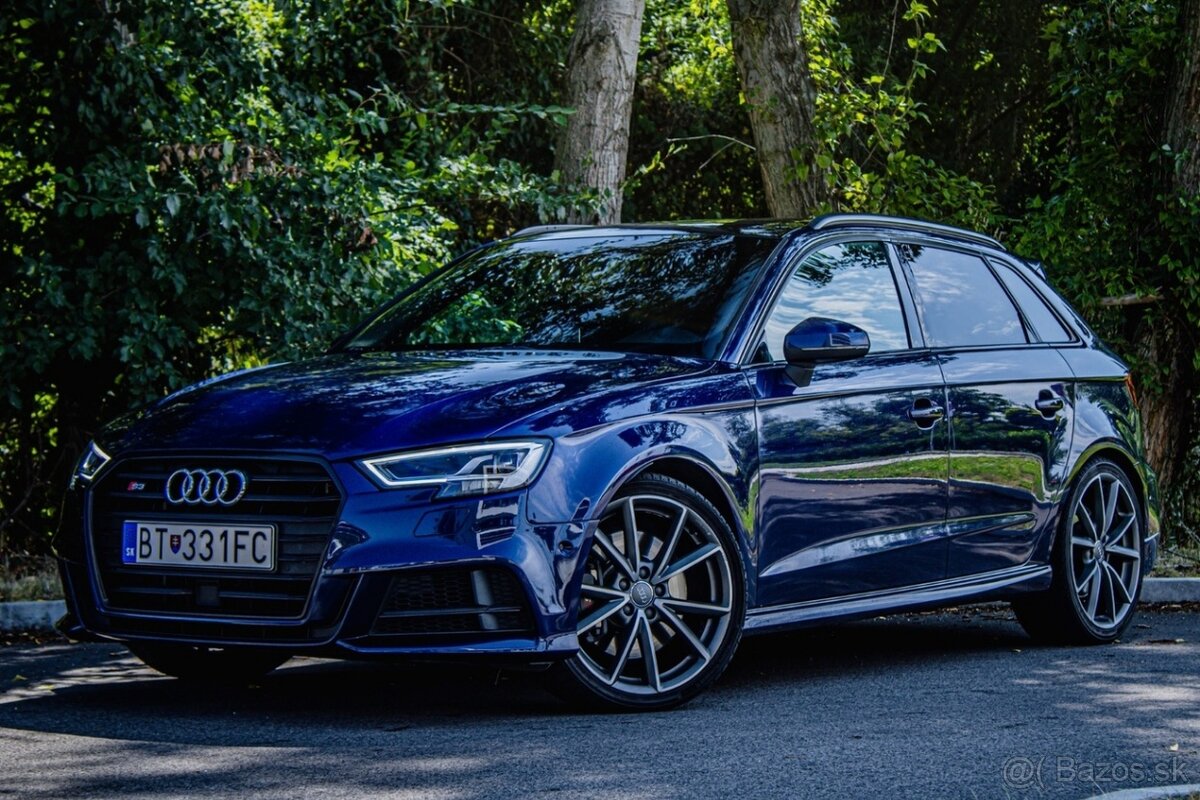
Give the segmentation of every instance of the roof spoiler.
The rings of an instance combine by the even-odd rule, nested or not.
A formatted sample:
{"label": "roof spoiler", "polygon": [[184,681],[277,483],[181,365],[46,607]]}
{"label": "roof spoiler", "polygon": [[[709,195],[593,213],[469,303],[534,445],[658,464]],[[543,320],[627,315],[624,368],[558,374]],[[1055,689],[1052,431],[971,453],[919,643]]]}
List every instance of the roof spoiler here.
{"label": "roof spoiler", "polygon": [[1044,279],[1048,278],[1047,277],[1044,263],[1038,260],[1025,259],[1021,259],[1024,264],[1034,272]]}

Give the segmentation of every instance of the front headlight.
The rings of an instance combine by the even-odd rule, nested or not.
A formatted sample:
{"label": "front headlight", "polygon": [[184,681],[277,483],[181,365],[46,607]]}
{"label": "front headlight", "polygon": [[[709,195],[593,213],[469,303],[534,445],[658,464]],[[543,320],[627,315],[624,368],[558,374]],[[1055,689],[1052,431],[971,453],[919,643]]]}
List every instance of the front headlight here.
{"label": "front headlight", "polygon": [[358,462],[385,488],[405,488],[425,486],[442,486],[436,497],[453,497],[509,491],[527,486],[536,476],[549,451],[549,443],[534,441],[516,441],[447,447],[366,459]]}
{"label": "front headlight", "polygon": [[111,460],[110,456],[106,453],[94,442],[90,442],[78,462],[72,478],[71,488],[90,483],[101,469]]}

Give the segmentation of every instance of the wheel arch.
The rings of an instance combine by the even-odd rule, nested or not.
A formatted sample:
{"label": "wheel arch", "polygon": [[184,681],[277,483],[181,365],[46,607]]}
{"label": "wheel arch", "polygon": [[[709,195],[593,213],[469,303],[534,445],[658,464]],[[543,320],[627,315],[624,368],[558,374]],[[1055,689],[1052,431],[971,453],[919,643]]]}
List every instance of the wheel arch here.
{"label": "wheel arch", "polygon": [[[1132,492],[1134,506],[1141,506],[1143,516],[1150,512],[1146,505],[1149,495],[1145,482],[1154,480],[1144,463],[1117,441],[1102,439],[1094,442],[1075,459],[1064,485],[1061,501],[1057,506],[1049,560],[1054,569],[1051,585],[1044,590],[1021,595],[1012,599],[1018,620],[1035,640],[1058,644],[1096,644],[1115,641],[1132,620],[1143,579],[1148,572],[1147,559],[1147,539],[1143,537],[1139,543],[1142,559],[1134,568],[1128,580],[1123,576],[1125,564],[1119,575],[1111,565],[1108,570],[1121,583],[1128,602],[1118,607],[1110,576],[1108,624],[1101,621],[1096,598],[1103,590],[1100,582],[1085,581],[1091,585],[1086,591],[1092,600],[1086,607],[1079,594],[1084,584],[1076,585],[1071,516],[1076,496],[1084,487],[1082,480],[1103,473],[1088,473],[1099,462],[1107,462],[1106,472],[1119,472],[1125,476]],[[1105,520],[1099,529],[1092,522],[1093,534],[1097,539],[1117,523]],[[1107,559],[1102,549],[1098,549],[1091,559]]]}
{"label": "wheel arch", "polygon": [[[753,607],[756,588],[756,571],[754,567],[754,515],[753,499],[758,494],[752,491],[746,508],[741,511],[736,491],[722,475],[718,467],[700,453],[684,449],[671,449],[648,455],[629,464],[613,478],[595,506],[596,519],[623,487],[640,476],[647,474],[660,474],[678,481],[695,490],[711,503],[732,531],[747,588],[749,607]],[[588,546],[593,528],[589,526],[584,546]]]}
{"label": "wheel arch", "polygon": [[744,524],[736,512],[732,492],[726,483],[720,479],[712,468],[698,460],[679,454],[671,454],[654,459],[642,465],[624,480],[621,485],[644,474],[652,473],[661,474],[684,483],[704,496],[722,516],[733,532],[741,538],[745,538]]}
{"label": "wheel arch", "polygon": [[1147,506],[1148,490],[1145,476],[1135,457],[1115,441],[1105,440],[1093,444],[1077,458],[1064,484],[1068,491],[1073,490],[1075,482],[1083,471],[1097,459],[1103,458],[1113,462],[1123,470],[1133,485],[1139,505],[1148,519],[1150,510]]}
{"label": "wheel arch", "polygon": [[1119,442],[1112,440],[1102,440],[1092,444],[1077,457],[1063,485],[1064,489],[1056,523],[1050,543],[1052,548],[1061,534],[1062,520],[1061,515],[1066,511],[1065,507],[1080,475],[1095,461],[1102,458],[1112,462],[1125,473],[1133,487],[1138,505],[1143,515],[1143,522],[1146,527],[1146,540],[1158,535],[1158,515],[1156,490],[1140,461]]}
{"label": "wheel arch", "polygon": [[[659,678],[644,681],[644,686],[658,695],[648,695],[653,702],[643,703],[638,695],[620,696],[618,677],[626,664],[625,657],[619,656],[615,668],[618,672],[607,671],[603,659],[595,660],[593,650],[598,644],[607,651],[607,640],[587,637],[592,626],[615,615],[615,610],[602,610],[603,616],[578,630],[578,654],[556,666],[551,679],[565,697],[603,708],[646,708],[671,707],[685,701],[708,685],[722,673],[732,657],[741,638],[750,595],[748,562],[745,557],[745,545],[734,509],[734,491],[719,476],[715,465],[707,464],[697,455],[669,453],[638,460],[610,483],[597,505],[597,512],[588,528],[577,571],[580,584],[587,567],[583,552],[590,549],[605,509],[616,500],[618,517],[621,510],[619,505],[626,489],[631,500],[644,501],[657,497],[711,521],[701,524],[723,542],[730,542],[733,551],[721,544],[721,550],[728,555],[727,566],[719,571],[725,577],[717,579],[723,595],[701,594],[692,605],[725,601],[729,604],[708,624],[711,613],[692,609],[706,618],[703,630],[697,630],[684,621],[689,610],[681,607],[674,610],[676,631],[689,633],[679,641],[691,640],[704,656],[699,659],[694,654],[678,662],[679,668],[688,670],[674,680],[684,682],[668,686],[666,680],[671,673],[660,670],[661,659],[667,651],[658,644],[652,645],[657,656],[651,661],[643,660],[643,670],[655,669]],[[610,577],[593,572],[593,585],[607,585],[610,596],[615,589],[629,592],[629,599],[618,599],[617,606],[625,604],[627,642],[633,642],[633,627],[640,623],[649,636],[655,612],[672,616],[669,606],[649,608],[643,618],[632,604],[644,608],[665,590],[666,599],[693,600],[691,579],[682,595],[676,595],[672,577],[657,579],[652,571],[639,572],[642,581],[672,581],[655,588],[650,600],[637,597],[634,573],[626,566],[630,581],[607,583]],[[665,522],[675,527],[672,544],[684,528],[686,517],[676,518],[672,510]],[[654,528],[642,518],[635,526],[633,541],[653,534],[643,533]],[[718,527],[713,514],[725,520],[730,532],[710,530]],[[620,633],[614,633],[612,640],[619,643]],[[646,557],[658,559],[663,553],[660,549],[658,554]],[[644,511],[633,511],[629,512],[640,517]],[[631,645],[626,643],[624,652],[629,653]],[[604,685],[596,687],[597,677]],[[631,540],[626,537],[626,552]],[[611,543],[605,546],[613,553]]]}

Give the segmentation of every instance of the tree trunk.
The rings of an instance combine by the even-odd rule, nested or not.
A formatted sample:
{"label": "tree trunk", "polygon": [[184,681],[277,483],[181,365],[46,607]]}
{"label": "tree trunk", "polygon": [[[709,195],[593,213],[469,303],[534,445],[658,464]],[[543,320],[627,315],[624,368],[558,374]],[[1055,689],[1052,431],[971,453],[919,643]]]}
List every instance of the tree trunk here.
{"label": "tree trunk", "polygon": [[802,35],[799,0],[727,0],[735,58],[750,116],[768,207],[772,216],[784,218],[804,218],[814,215],[830,197],[825,175],[816,167],[815,92],[810,76]]}
{"label": "tree trunk", "polygon": [[1173,321],[1169,313],[1147,315],[1140,325],[1145,334],[1140,337],[1139,357],[1158,375],[1157,386],[1143,386],[1137,397],[1144,424],[1147,459],[1153,468],[1165,493],[1169,493],[1182,478],[1188,452],[1194,439],[1196,406],[1192,391],[1195,375],[1193,359],[1194,349],[1185,345],[1185,336]]}
{"label": "tree trunk", "polygon": [[[1142,355],[1147,364],[1154,365],[1160,377],[1158,390],[1142,392],[1139,404],[1145,421],[1147,456],[1166,492],[1176,488],[1184,478],[1187,455],[1194,441],[1197,409],[1195,391],[1198,381],[1195,345],[1185,311],[1169,298],[1160,312],[1149,315],[1142,326],[1146,333],[1141,339]],[[1176,197],[1195,197],[1200,191],[1200,0],[1183,0],[1180,7],[1181,40],[1166,115],[1166,140],[1179,158],[1168,180],[1167,193]]]}
{"label": "tree trunk", "polygon": [[1175,71],[1167,121],[1167,139],[1175,153],[1179,155],[1174,187],[1179,194],[1194,195],[1200,192],[1200,0],[1183,0],[1180,9],[1182,32],[1178,62]]}
{"label": "tree trunk", "polygon": [[598,213],[589,218],[575,210],[570,215],[570,222],[614,223],[621,221],[622,185],[625,177],[631,113],[645,0],[577,0],[575,30],[568,51],[567,105],[573,108],[555,154],[555,166],[566,185],[592,189],[600,193],[602,204]]}

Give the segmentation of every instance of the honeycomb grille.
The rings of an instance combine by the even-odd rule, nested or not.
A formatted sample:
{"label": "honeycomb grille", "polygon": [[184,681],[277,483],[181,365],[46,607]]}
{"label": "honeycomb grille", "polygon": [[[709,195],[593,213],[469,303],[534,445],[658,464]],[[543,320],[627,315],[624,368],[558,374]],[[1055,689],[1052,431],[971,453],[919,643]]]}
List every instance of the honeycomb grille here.
{"label": "honeycomb grille", "polygon": [[525,594],[516,576],[506,568],[446,568],[404,571],[394,575],[372,630],[373,635],[396,637],[437,637],[456,636],[478,639],[533,634],[532,618]]}
{"label": "honeycomb grille", "polygon": [[[112,609],[167,614],[293,619],[302,616],[341,504],[340,491],[324,465],[308,460],[209,456],[184,458],[132,458],[116,464],[103,475],[93,490],[90,528],[98,575],[107,605]],[[276,569],[267,573],[207,569],[202,572],[180,566],[123,564],[121,557],[123,521],[149,517],[157,521],[173,521],[202,524],[234,520],[248,524],[271,524],[277,529]],[[231,506],[181,506],[168,503],[163,492],[169,474],[179,469],[239,469],[249,477],[245,494]]]}

